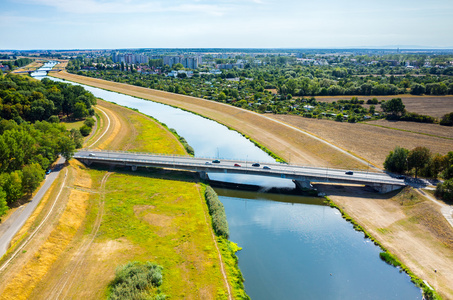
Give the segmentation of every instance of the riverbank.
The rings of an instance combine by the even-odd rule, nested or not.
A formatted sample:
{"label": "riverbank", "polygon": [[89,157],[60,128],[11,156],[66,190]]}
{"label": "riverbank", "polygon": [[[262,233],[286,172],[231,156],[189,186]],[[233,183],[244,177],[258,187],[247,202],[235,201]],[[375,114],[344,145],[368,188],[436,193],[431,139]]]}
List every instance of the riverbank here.
{"label": "riverbank", "polygon": [[[209,216],[202,189],[197,178],[187,178],[187,173],[171,172],[160,170],[129,173],[125,170],[89,169],[74,160],[67,168],[71,175],[63,190],[75,195],[83,195],[81,203],[70,201],[59,204],[60,210],[65,211],[45,226],[47,234],[34,241],[33,247],[25,247],[23,253],[9,268],[7,273],[1,273],[0,298],[32,299],[47,299],[52,297],[97,299],[106,297],[108,284],[113,278],[117,266],[136,260],[154,262],[164,266],[162,292],[173,299],[229,298],[225,275],[221,271],[220,251],[225,255],[229,284],[234,295],[243,293],[233,282],[239,274],[237,266],[231,265],[231,251],[234,247],[225,242],[216,247],[216,241],[213,237]],[[103,107],[98,112],[99,129],[86,144],[101,149],[113,149],[135,151],[151,151],[169,154],[185,154],[185,150],[176,137],[160,124],[148,117],[129,109],[100,100],[97,105]],[[67,222],[74,225],[73,231],[60,230]],[[58,244],[58,250],[48,245],[52,242]],[[37,226],[30,222],[30,228]],[[38,214],[37,221],[43,217]],[[60,236],[54,236],[59,230]]]}
{"label": "riverbank", "polygon": [[[433,286],[446,298],[453,298],[453,294],[451,290],[453,275],[448,268],[432,276],[432,267],[439,265],[453,265],[452,259],[453,255],[451,248],[447,247],[439,236],[433,233],[437,224],[428,222],[422,226],[417,225],[420,221],[415,217],[406,214],[405,207],[401,205],[389,205],[395,198],[374,193],[363,195],[363,189],[353,189],[346,193],[338,193],[346,187],[341,187],[326,191],[332,200],[339,204],[343,210],[374,236],[393,253],[419,277],[426,280]],[[319,157],[327,156],[329,151],[333,152],[338,151],[331,148],[325,152],[317,152],[309,141],[305,148],[300,144],[300,140],[283,131],[278,134],[274,131],[278,127],[265,119],[258,121],[251,120],[249,124],[246,116],[260,117],[252,113],[218,103],[189,97],[156,91],[158,95],[153,96],[155,91],[146,89],[68,74],[57,74],[70,80],[139,97],[150,99],[156,98],[156,102],[164,102],[176,106],[180,105],[187,110],[195,109],[201,114],[213,119],[224,120],[229,124],[237,119],[241,126],[230,126],[236,129],[240,127],[253,133],[246,133],[255,140],[260,140],[254,135],[261,136],[269,133],[272,137],[259,142],[264,146],[268,147],[278,155],[283,157],[292,162],[307,161],[306,157],[317,157],[320,159],[311,159],[309,163],[326,162]],[[385,226],[396,224],[392,231],[393,235],[385,234],[374,234],[385,230]],[[341,153],[336,153],[334,157],[339,158],[350,158]],[[408,241],[413,245],[409,248],[405,246]],[[170,99],[165,99],[166,94],[173,95]],[[399,227],[399,221],[408,228]],[[417,232],[409,230],[414,226],[417,228]],[[451,232],[451,227],[444,232]],[[436,216],[429,215],[430,220]],[[302,138],[311,139],[307,135]],[[208,108],[201,107],[204,103]],[[291,153],[290,160],[287,152]],[[277,148],[275,143],[280,143]],[[428,211],[422,209],[422,213]]]}

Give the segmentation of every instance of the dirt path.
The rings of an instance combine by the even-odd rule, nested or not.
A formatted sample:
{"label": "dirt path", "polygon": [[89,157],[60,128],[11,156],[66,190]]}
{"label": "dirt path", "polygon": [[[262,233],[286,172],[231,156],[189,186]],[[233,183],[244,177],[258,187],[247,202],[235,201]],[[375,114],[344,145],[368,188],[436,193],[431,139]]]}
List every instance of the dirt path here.
{"label": "dirt path", "polygon": [[76,280],[79,279],[79,274],[86,259],[86,255],[98,233],[101,223],[104,211],[105,191],[105,185],[108,178],[112,173],[106,173],[102,179],[100,188],[99,188],[101,196],[99,203],[98,212],[90,233],[84,237],[83,241],[69,260],[69,264],[65,267],[65,271],[47,295],[41,294],[44,299],[66,299],[69,291]]}

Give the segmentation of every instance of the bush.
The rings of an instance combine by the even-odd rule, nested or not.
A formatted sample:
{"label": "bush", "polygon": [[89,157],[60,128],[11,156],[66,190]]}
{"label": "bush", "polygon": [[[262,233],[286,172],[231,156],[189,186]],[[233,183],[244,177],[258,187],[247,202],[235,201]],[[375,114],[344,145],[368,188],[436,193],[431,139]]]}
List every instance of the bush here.
{"label": "bush", "polygon": [[91,132],[92,129],[86,125],[83,125],[80,129],[80,133],[84,136],[88,136]]}
{"label": "bush", "polygon": [[94,126],[95,122],[95,120],[93,118],[89,117],[87,117],[84,122],[84,125],[86,125],[91,128]]}
{"label": "bush", "polygon": [[159,293],[152,298],[149,292],[151,287],[158,288],[162,283],[162,267],[156,264],[149,262],[136,262],[130,262],[125,265],[118,267],[116,271],[115,278],[111,284],[109,299],[116,300],[132,299],[136,300],[155,299],[164,299],[167,297],[163,294]]}
{"label": "bush", "polygon": [[447,126],[453,126],[453,112],[452,112],[448,114],[445,114],[442,118],[440,122],[440,125]]}
{"label": "bush", "polygon": [[401,264],[394,256],[387,252],[381,252],[379,255],[381,259],[390,265],[397,267],[400,267],[401,265]]}
{"label": "bush", "polygon": [[[186,140],[177,133],[175,129],[171,128],[169,128],[169,131],[173,133],[176,136],[183,146],[188,154],[193,156],[194,154],[194,149],[188,144]],[[166,126],[165,124],[162,125]]]}
{"label": "bush", "polygon": [[205,195],[206,200],[209,210],[209,212],[212,218],[212,225],[216,235],[221,236],[228,238],[229,232],[228,224],[223,204],[220,201],[215,191],[211,187],[207,186],[206,188]]}
{"label": "bush", "polygon": [[450,180],[446,180],[442,183],[439,183],[436,188],[435,195],[440,198],[447,201],[453,201],[453,179],[448,179]]}

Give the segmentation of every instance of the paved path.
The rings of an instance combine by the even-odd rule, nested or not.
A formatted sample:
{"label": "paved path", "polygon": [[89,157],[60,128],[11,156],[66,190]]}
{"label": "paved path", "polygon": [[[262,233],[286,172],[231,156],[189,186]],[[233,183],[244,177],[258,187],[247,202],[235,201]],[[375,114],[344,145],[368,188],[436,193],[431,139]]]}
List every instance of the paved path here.
{"label": "paved path", "polygon": [[65,162],[65,159],[61,157],[57,162],[56,166],[53,170],[53,172],[46,176],[45,182],[33,198],[31,202],[18,209],[12,214],[8,220],[0,225],[0,259],[4,255],[10,246],[10,243],[13,238],[22,227],[33,212],[41,200],[44,195],[48,190],[57,177]]}

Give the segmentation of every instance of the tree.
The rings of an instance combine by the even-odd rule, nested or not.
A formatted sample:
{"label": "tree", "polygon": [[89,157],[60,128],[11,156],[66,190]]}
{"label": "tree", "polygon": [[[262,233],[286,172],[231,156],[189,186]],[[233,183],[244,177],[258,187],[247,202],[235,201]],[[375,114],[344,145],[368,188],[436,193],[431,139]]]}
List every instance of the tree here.
{"label": "tree", "polygon": [[44,171],[38,163],[32,163],[32,164],[24,166],[22,170],[23,175],[22,176],[22,182],[23,192],[25,193],[29,193],[31,194],[39,185],[45,174]]}
{"label": "tree", "polygon": [[[5,214],[8,209],[6,198],[6,191],[5,193],[1,187],[0,188],[0,217]],[[0,220],[1,222],[1,218]]]}
{"label": "tree", "polygon": [[402,174],[406,172],[408,168],[407,160],[409,152],[409,150],[398,146],[396,146],[394,150],[395,151],[390,151],[389,155],[387,156],[385,161],[384,164],[384,168],[389,171],[398,173]]}
{"label": "tree", "polygon": [[93,118],[89,117],[85,119],[84,124],[85,125],[86,125],[91,128],[94,126],[95,122],[95,120]]}
{"label": "tree", "polygon": [[409,169],[415,169],[415,176],[417,179],[418,172],[420,169],[425,167],[428,163],[431,157],[431,154],[429,149],[425,147],[417,147],[415,148],[409,152],[408,157],[408,165]]}
{"label": "tree", "polygon": [[73,112],[73,116],[76,120],[77,119],[83,118],[89,115],[88,109],[86,107],[85,103],[81,102],[79,102],[75,104]]}
{"label": "tree", "polygon": [[20,198],[23,194],[22,193],[22,173],[20,170],[16,170],[18,171],[15,171],[10,174],[4,173],[2,177],[4,178],[0,181],[2,181],[3,189],[6,193],[6,197],[7,203],[11,204],[13,202]]}
{"label": "tree", "polygon": [[401,98],[394,98],[390,100],[382,103],[381,106],[382,110],[385,112],[390,113],[393,115],[398,116],[402,115],[405,111],[405,106],[402,101]]}
{"label": "tree", "polygon": [[83,145],[83,137],[79,129],[74,128],[70,130],[71,136],[75,144],[75,146],[77,149],[82,147]]}
{"label": "tree", "polygon": [[82,136],[88,136],[91,132],[92,129],[88,126],[87,125],[83,125],[80,129],[81,130],[79,130]]}
{"label": "tree", "polygon": [[447,126],[453,126],[453,112],[446,114],[442,117],[442,118],[440,122],[440,125]]}
{"label": "tree", "polygon": [[436,196],[448,201],[453,201],[453,179],[450,179],[443,182],[444,183],[439,183],[436,188],[435,194]]}
{"label": "tree", "polygon": [[63,136],[59,138],[58,143],[58,147],[62,156],[67,160],[70,160],[73,156],[75,152],[75,143],[71,138],[66,136]]}

